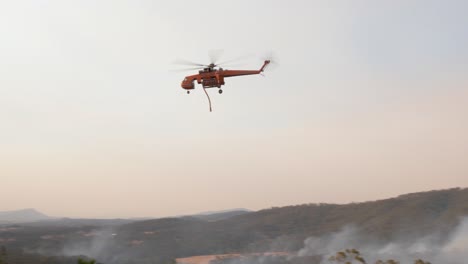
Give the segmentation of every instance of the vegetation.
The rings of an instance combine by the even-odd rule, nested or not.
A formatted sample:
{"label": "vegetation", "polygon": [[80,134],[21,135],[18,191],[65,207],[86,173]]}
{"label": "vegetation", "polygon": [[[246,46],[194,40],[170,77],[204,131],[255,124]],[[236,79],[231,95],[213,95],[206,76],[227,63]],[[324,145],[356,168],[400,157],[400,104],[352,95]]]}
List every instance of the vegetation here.
{"label": "vegetation", "polygon": [[[358,250],[354,249],[347,249],[344,251],[340,251],[335,254],[327,259],[331,262],[344,263],[351,263],[355,261],[356,261],[362,264],[366,264],[366,262]],[[378,264],[384,264],[382,263],[375,263]],[[390,264],[395,264],[393,263],[387,263]]]}
{"label": "vegetation", "polygon": [[[373,262],[368,262],[359,250],[351,248],[336,252],[334,255],[326,257],[326,256],[303,256],[288,257],[286,256],[241,256],[243,257],[236,256],[219,258],[210,262],[210,264],[222,264],[257,263],[280,264],[401,264],[398,260],[393,259],[383,260],[377,260]],[[426,262],[420,259],[414,261],[414,264],[431,264],[430,262]],[[403,263],[407,264],[411,263]]]}
{"label": "vegetation", "polygon": [[[82,245],[90,245],[97,239],[104,244],[98,248],[102,250],[99,256],[91,256],[107,264],[111,264],[114,259],[124,260],[129,263],[168,263],[175,258],[197,255],[219,254],[237,252],[283,251],[296,251],[304,246],[303,242],[307,237],[324,235],[338,231],[347,224],[354,224],[377,243],[386,243],[394,238],[394,234],[403,234],[407,236],[397,238],[410,240],[436,232],[442,234],[440,239],[450,236],[451,232],[458,224],[461,217],[468,215],[468,189],[452,189],[404,195],[394,198],[376,201],[341,205],[333,204],[308,204],[267,209],[255,212],[250,212],[214,221],[191,217],[156,219],[105,226],[112,230],[107,237],[92,234],[97,230],[102,230],[103,226],[98,220],[84,223],[67,220],[64,224],[56,220],[49,225],[9,225],[0,232],[0,244],[4,242],[8,250],[8,256],[0,261],[10,263],[52,263],[77,263],[78,258],[58,257],[50,257],[32,253],[23,253],[23,248],[34,250],[40,248],[44,255],[58,255],[67,243],[76,243]],[[359,263],[358,259],[354,258],[354,262]],[[420,261],[417,264],[428,264]],[[311,261],[303,263],[316,263]]]}
{"label": "vegetation", "polygon": [[8,264],[8,259],[7,252],[5,246],[1,246],[0,249],[0,264]]}
{"label": "vegetation", "polygon": [[96,261],[95,260],[91,260],[87,261],[80,258],[77,263],[80,264],[96,264]]}
{"label": "vegetation", "polygon": [[26,253],[22,250],[14,248],[10,249],[5,246],[0,246],[0,264],[19,264],[17,263],[26,264],[77,264],[77,257],[50,256],[45,256],[38,254]]}
{"label": "vegetation", "polygon": [[[338,252],[334,255],[329,257],[328,261],[332,263],[340,263],[351,264],[356,263],[363,264],[367,264],[366,260],[364,258],[358,250],[354,249],[348,249]],[[400,262],[396,260],[392,259],[388,259],[390,260],[378,260],[374,263],[377,264],[400,264]],[[414,264],[432,264],[429,262],[425,262],[424,260],[418,259],[414,261]]]}
{"label": "vegetation", "polygon": [[[332,204],[310,204],[277,208],[273,208],[245,214],[214,222],[209,222],[193,218],[171,218],[143,221],[124,225],[116,230],[118,234],[116,242],[121,248],[129,241],[145,241],[142,244],[131,249],[136,255],[150,252],[161,257],[179,257],[195,255],[214,254],[237,252],[254,252],[274,250],[281,251],[294,251],[303,247],[303,242],[307,237],[323,235],[338,231],[345,225],[354,224],[360,228],[364,233],[375,241],[385,243],[395,238],[393,234],[398,234],[398,238],[409,240],[437,232],[441,234],[441,240],[449,236],[451,231],[458,225],[461,216],[468,215],[468,189],[452,189],[448,190],[411,194],[378,201],[340,205]],[[153,231],[155,235],[144,235],[145,231]],[[287,243],[276,243],[279,241],[287,241]]]}
{"label": "vegetation", "polygon": [[414,264],[432,264],[430,262],[426,262],[420,259],[416,260],[415,260]]}

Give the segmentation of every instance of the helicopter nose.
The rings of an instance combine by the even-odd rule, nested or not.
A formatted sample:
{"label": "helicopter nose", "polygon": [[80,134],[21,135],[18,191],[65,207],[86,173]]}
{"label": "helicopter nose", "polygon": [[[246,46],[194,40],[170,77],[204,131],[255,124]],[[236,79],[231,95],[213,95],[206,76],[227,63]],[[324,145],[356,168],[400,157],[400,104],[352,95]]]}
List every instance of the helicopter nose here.
{"label": "helicopter nose", "polygon": [[184,89],[193,89],[194,87],[194,86],[193,82],[187,81],[185,80],[181,82],[181,87]]}

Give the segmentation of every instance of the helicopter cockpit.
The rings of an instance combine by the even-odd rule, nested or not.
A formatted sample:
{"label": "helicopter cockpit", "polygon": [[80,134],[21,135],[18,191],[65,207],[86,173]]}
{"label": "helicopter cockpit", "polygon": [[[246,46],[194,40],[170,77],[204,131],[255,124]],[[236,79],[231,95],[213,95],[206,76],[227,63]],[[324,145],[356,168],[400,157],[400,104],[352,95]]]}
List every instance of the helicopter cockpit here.
{"label": "helicopter cockpit", "polygon": [[199,73],[204,73],[216,71],[216,70],[210,67],[209,68],[205,68],[199,71]]}

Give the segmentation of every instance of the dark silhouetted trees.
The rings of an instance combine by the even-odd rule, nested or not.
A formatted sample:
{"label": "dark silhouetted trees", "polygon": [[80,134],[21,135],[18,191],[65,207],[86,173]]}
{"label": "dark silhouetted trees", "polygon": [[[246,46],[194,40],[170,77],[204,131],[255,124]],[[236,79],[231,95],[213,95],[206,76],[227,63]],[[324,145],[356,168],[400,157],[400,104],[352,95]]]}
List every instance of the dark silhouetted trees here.
{"label": "dark silhouetted trees", "polygon": [[[354,249],[345,249],[347,250],[339,251],[333,255],[328,258],[329,262],[334,263],[355,264],[365,264],[367,263],[364,258],[358,250]],[[390,260],[378,260],[374,263],[377,264],[400,264],[400,262],[396,260],[392,259],[388,259]],[[432,264],[429,262],[427,262],[421,259],[414,260],[414,264]]]}
{"label": "dark silhouetted trees", "polygon": [[96,264],[96,261],[94,260],[89,260],[87,261],[80,258],[77,263],[80,264]]}

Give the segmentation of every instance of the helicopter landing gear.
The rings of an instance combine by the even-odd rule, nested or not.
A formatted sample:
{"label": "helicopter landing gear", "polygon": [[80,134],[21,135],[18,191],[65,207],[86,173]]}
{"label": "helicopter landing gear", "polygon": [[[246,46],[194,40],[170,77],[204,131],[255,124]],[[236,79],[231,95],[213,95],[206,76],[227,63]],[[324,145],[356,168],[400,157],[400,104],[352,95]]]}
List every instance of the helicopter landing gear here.
{"label": "helicopter landing gear", "polygon": [[222,88],[221,90],[220,88],[218,92],[220,93],[218,94],[220,94],[224,93],[223,92]]}

